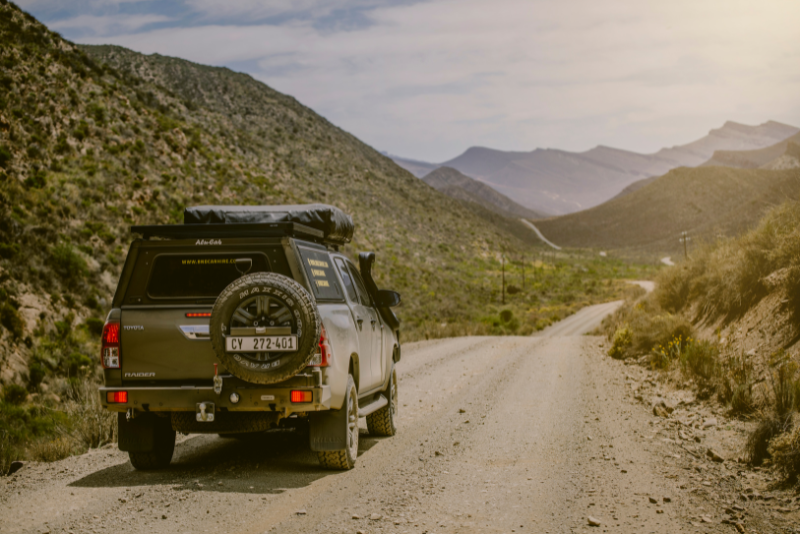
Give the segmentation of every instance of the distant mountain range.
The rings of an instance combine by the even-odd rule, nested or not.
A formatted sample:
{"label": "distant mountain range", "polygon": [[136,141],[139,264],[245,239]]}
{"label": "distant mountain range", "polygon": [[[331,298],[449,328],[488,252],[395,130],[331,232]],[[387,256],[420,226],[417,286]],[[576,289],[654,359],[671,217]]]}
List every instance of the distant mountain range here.
{"label": "distant mountain range", "polygon": [[756,126],[745,125],[729,121],[720,128],[711,130],[708,135],[688,144],[662,149],[653,154],[643,154],[602,146],[580,153],[554,149],[537,149],[530,152],[509,152],[474,146],[457,157],[440,165],[394,157],[395,162],[421,178],[436,168],[447,166],[480,181],[525,207],[538,212],[561,214],[579,211],[602,203],[618,194],[629,185],[640,180],[662,175],[674,168],[698,166],[709,160],[718,151],[761,149],[782,141],[799,132],[798,128],[773,121]]}
{"label": "distant mountain range", "polygon": [[[716,150],[710,159],[700,165],[700,167],[710,167],[714,166],[751,169],[760,168],[778,170],[800,167],[800,133],[796,133],[789,138],[764,148],[751,150]],[[621,197],[631,193],[658,179],[658,175],[634,182],[621,191],[615,198]]]}
{"label": "distant mountain range", "polygon": [[539,219],[548,216],[523,207],[480,181],[473,179],[450,167],[440,167],[421,178],[424,182],[441,192],[451,197],[466,203],[474,203],[505,217],[512,218],[518,218]]}
{"label": "distant mountain range", "polygon": [[561,246],[626,250],[639,253],[682,254],[682,246],[678,238],[681,232],[688,231],[695,247],[701,242],[742,233],[755,225],[768,209],[800,195],[800,152],[800,133],[784,141],[759,150],[716,152],[713,158],[699,167],[674,169],[662,176],[637,182],[628,187],[625,194],[590,209],[535,222],[538,228],[546,238]]}

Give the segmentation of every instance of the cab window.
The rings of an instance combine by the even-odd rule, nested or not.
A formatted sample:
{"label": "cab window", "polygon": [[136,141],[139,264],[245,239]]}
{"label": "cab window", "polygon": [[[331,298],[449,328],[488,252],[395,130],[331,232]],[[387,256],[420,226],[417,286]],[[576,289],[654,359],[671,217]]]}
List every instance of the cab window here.
{"label": "cab window", "polygon": [[348,270],[344,262],[341,258],[335,258],[336,263],[344,285],[348,300],[354,303],[358,303],[358,297],[357,297],[353,282]]}
{"label": "cab window", "polygon": [[352,277],[355,283],[356,288],[361,304],[365,306],[371,306],[371,301],[359,272],[352,263],[348,261],[347,263]]}

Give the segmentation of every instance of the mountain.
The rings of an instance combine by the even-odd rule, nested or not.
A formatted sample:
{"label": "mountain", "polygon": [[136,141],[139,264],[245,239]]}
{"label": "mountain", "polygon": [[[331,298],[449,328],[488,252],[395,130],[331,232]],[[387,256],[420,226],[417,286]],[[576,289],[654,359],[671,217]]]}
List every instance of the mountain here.
{"label": "mountain", "polygon": [[[711,158],[702,164],[701,167],[718,166],[740,168],[764,168],[777,170],[794,168],[800,166],[800,162],[792,154],[792,146],[796,146],[800,139],[800,131],[784,140],[764,148],[751,150],[716,150]],[[621,191],[615,198],[621,197],[631,193],[658,179],[658,175],[634,182]]]}
{"label": "mountain", "polygon": [[715,151],[712,157],[701,165],[705,166],[719,166],[743,168],[759,168],[779,158],[785,154],[790,143],[800,143],[800,132],[788,138],[765,148],[753,150],[739,150],[735,151],[729,150],[722,151],[722,150]]}
{"label": "mountain", "polygon": [[619,197],[584,211],[535,222],[544,236],[558,245],[572,247],[588,247],[665,254],[683,253],[679,239],[681,232],[688,231],[693,240],[691,246],[723,236],[739,234],[755,225],[769,208],[800,196],[800,169],[778,170],[707,167],[686,168],[682,167],[671,171],[627,195]]}
{"label": "mountain", "polygon": [[[17,382],[38,395],[75,398],[72,379],[96,375],[97,340],[131,240],[130,224],[181,223],[184,206],[203,204],[289,204],[323,202],[336,205],[352,215],[356,225],[355,241],[343,249],[351,256],[364,249],[377,251],[377,282],[402,293],[404,304],[400,311],[407,341],[416,338],[427,325],[467,322],[487,306],[499,276],[487,271],[501,249],[524,250],[536,239],[523,227],[516,238],[505,219],[489,212],[479,213],[426,185],[382,155],[296,101],[243,74],[156,55],[145,56],[117,47],[86,47],[87,54],[8,2],[0,0],[0,267],[0,383]],[[38,387],[46,376],[50,390]]]}
{"label": "mountain", "polygon": [[602,146],[580,153],[554,149],[537,149],[530,152],[509,152],[474,146],[461,155],[442,164],[456,169],[465,174],[481,181],[524,206],[537,211],[562,214],[578,211],[597,205],[615,196],[631,184],[640,180],[662,175],[672,168],[697,166],[708,160],[717,150],[736,150],[759,149],[775,144],[799,132],[798,128],[772,121],[756,126],[750,126],[728,121],[720,128],[711,130],[708,135],[688,144],[662,149],[653,154],[643,154]]}
{"label": "mountain", "polygon": [[481,182],[473,179],[449,167],[440,167],[421,178],[424,182],[441,192],[455,199],[480,205],[505,217],[512,218],[519,218],[538,219],[543,218],[547,215],[530,210],[520,205]]}

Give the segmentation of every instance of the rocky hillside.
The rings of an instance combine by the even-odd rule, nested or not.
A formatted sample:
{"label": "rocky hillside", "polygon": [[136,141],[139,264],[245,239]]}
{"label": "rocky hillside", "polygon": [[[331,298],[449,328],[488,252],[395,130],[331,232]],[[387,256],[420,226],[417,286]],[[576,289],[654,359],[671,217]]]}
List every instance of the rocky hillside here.
{"label": "rocky hillside", "polygon": [[548,239],[561,246],[621,249],[657,254],[684,254],[679,238],[681,232],[688,231],[693,240],[689,247],[697,247],[703,240],[712,241],[721,236],[737,235],[753,227],[770,208],[800,194],[800,169],[780,170],[723,168],[719,167],[677,168],[630,194],[617,198],[585,211],[535,222],[537,226]]}
{"label": "rocky hillside", "polygon": [[489,210],[508,218],[519,218],[538,219],[547,216],[524,207],[504,195],[499,193],[489,186],[479,181],[469,177],[450,167],[439,167],[423,177],[422,180],[430,186],[451,197],[462,201],[477,204]]}
{"label": "rocky hillside", "polygon": [[0,0],[0,323],[0,377],[4,383],[17,382],[35,389],[45,376],[53,374],[69,379],[92,372],[98,334],[130,241],[129,225],[180,222],[184,206],[196,204],[271,204],[319,201],[335,204],[354,216],[357,240],[345,251],[376,250],[379,284],[403,292],[405,304],[401,311],[410,338],[422,324],[470,319],[491,296],[492,285],[475,262],[491,261],[501,249],[520,250],[527,244],[452,199],[432,189],[383,156],[292,99],[247,76],[159,56],[146,57],[118,48],[93,49],[91,57],[6,1]]}

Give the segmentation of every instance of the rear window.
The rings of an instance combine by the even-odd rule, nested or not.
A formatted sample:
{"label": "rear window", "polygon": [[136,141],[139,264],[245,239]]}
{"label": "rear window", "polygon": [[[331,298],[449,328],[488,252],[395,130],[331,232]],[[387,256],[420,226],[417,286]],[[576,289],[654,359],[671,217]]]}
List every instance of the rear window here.
{"label": "rear window", "polygon": [[303,247],[298,247],[299,253],[316,298],[324,300],[343,300],[343,293],[337,279],[332,262],[328,253],[323,251],[315,250]]}
{"label": "rear window", "polygon": [[148,297],[152,299],[169,298],[215,298],[231,283],[242,275],[237,269],[235,263],[237,259],[249,258],[252,262],[252,266],[248,273],[271,271],[268,257],[262,253],[236,254],[161,254],[155,257],[147,288]]}

